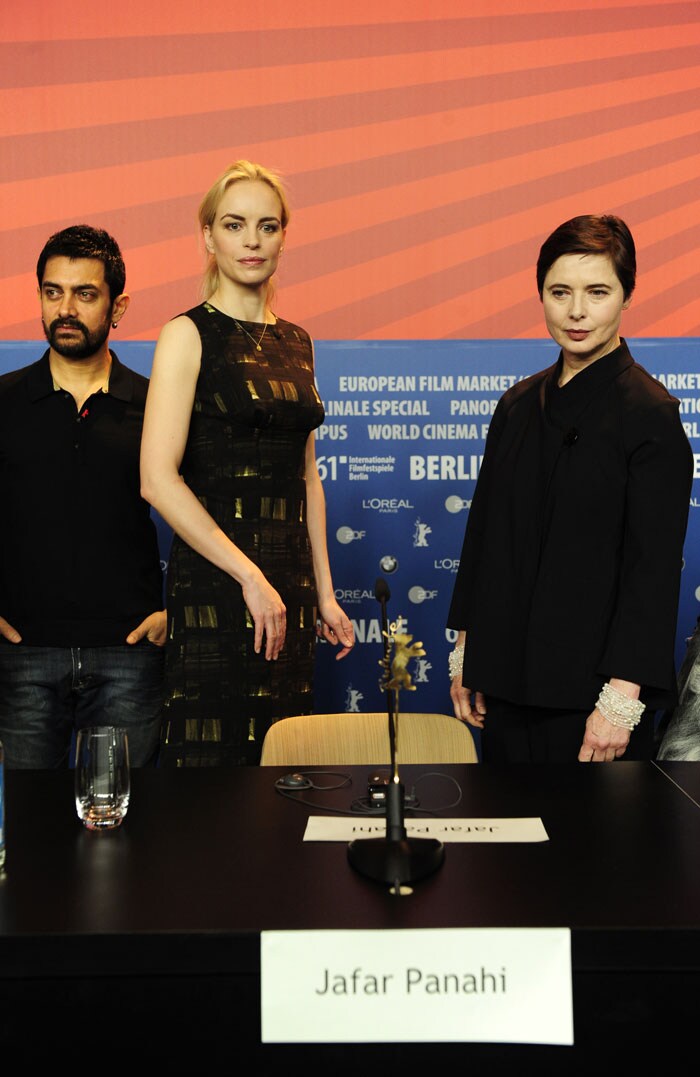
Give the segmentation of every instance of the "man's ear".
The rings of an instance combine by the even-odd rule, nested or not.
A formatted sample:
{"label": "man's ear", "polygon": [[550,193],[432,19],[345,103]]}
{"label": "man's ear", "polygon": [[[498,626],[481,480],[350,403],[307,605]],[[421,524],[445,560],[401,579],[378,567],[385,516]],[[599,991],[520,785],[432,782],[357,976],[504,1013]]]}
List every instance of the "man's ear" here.
{"label": "man's ear", "polygon": [[116,328],[121,319],[125,314],[130,302],[131,297],[127,294],[123,293],[115,299],[112,308],[111,318],[113,327]]}

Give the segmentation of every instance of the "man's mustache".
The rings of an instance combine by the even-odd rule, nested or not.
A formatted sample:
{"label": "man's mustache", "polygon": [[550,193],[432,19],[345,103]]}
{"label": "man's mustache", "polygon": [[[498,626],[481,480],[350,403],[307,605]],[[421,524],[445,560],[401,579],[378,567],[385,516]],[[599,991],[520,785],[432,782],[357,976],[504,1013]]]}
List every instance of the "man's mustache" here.
{"label": "man's mustache", "polygon": [[87,333],[86,327],[77,319],[67,318],[69,319],[56,319],[49,325],[49,331],[52,332],[60,328],[75,328],[80,330],[85,333]]}

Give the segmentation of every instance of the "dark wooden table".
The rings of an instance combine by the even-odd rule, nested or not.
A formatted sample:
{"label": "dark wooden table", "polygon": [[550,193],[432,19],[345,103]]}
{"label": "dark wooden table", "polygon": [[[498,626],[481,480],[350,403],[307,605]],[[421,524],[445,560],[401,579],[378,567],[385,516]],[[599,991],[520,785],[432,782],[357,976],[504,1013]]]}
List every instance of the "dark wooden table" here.
{"label": "dark wooden table", "polygon": [[[461,783],[462,803],[439,814],[473,817],[541,816],[550,840],[543,844],[447,845],[444,866],[403,899],[352,871],[344,844],[302,843],[305,825],[316,804],[343,810],[366,791],[368,767],[342,768],[354,781],[347,790],[298,794],[301,804],[282,798],[273,787],[280,768],[133,772],[131,805],[123,828],[105,835],[85,831],[75,816],[70,772],[11,772],[6,775],[7,866],[0,887],[0,1043],[22,1046],[24,1058],[50,1056],[75,1030],[98,1046],[112,1042],[152,1058],[232,1063],[245,1049],[261,1072],[278,1065],[332,1065],[334,1069],[479,1060],[498,1073],[526,1061],[547,1072],[582,1071],[600,1056],[661,1049],[687,1035],[693,1042],[700,989],[700,764],[621,763],[593,766],[403,768],[408,791],[414,785],[422,805],[437,808],[454,800],[455,786],[437,770]],[[261,1046],[259,1040],[259,934],[262,929],[477,927],[482,926],[563,926],[572,928],[575,1048],[451,1044]]]}

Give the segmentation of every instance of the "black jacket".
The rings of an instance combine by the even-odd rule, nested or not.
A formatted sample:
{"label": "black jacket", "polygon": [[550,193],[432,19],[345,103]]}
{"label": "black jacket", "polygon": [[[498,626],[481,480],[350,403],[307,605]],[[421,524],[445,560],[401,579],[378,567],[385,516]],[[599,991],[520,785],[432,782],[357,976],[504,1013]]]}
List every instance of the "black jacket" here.
{"label": "black jacket", "polygon": [[448,624],[468,631],[463,684],[514,703],[560,708],[593,709],[601,684],[613,676],[641,684],[644,702],[655,708],[667,705],[675,693],[674,651],[679,585],[693,467],[692,453],[678,415],[678,401],[632,359],[624,340],[618,349],[589,366],[560,390],[557,383],[562,361],[512,387],[499,402],[489,430],[484,459],[472,504]]}

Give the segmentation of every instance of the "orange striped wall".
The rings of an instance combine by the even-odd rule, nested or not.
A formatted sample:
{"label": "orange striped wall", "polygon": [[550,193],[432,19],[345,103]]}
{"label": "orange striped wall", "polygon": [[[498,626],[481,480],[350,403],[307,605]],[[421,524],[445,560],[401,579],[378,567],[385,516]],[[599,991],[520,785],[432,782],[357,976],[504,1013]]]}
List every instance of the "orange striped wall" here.
{"label": "orange striped wall", "polygon": [[640,279],[624,328],[628,336],[700,336],[700,288],[697,253],[700,223],[700,3],[633,0],[482,0],[359,1],[346,5],[268,0],[263,4],[133,2],[84,10],[64,0],[27,0],[0,13],[0,339],[29,339],[39,334],[33,265],[49,233],[78,220],[104,226],[115,234],[125,253],[132,304],[119,335],[152,340],[165,320],[196,301],[200,263],[194,216],[202,193],[229,162],[243,155],[279,169],[287,176],[293,209],[277,303],[278,313],[303,324],[319,339],[499,338],[544,336],[533,269],[540,243],[553,227],[575,213],[611,211],[626,217],[638,243]]}

